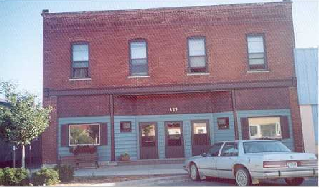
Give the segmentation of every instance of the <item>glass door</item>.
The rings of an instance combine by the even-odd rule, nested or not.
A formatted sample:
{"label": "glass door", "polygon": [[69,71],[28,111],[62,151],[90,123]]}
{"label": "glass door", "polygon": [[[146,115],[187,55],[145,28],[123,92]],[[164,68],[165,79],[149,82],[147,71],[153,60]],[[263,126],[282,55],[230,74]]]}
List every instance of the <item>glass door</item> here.
{"label": "glass door", "polygon": [[182,127],[182,122],[165,122],[166,132],[166,147],[165,152],[166,158],[180,158],[184,157],[184,148],[183,144]]}
{"label": "glass door", "polygon": [[157,127],[156,123],[141,122],[139,126],[140,126],[140,159],[158,159],[157,142]]}
{"label": "glass door", "polygon": [[192,121],[192,155],[194,156],[199,155],[203,153],[207,153],[209,148],[210,148],[210,142],[209,125],[209,121],[207,120],[198,120],[196,121]]}

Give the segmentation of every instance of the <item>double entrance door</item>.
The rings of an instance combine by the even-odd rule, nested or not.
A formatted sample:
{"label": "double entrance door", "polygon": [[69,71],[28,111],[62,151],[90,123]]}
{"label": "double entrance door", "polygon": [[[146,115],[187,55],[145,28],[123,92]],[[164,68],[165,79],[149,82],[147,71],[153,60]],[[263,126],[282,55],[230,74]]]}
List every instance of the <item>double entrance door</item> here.
{"label": "double entrance door", "polygon": [[[159,159],[158,152],[158,130],[157,123],[153,122],[141,122],[139,125],[140,134],[139,132],[140,140],[140,159]],[[184,148],[182,130],[182,122],[178,121],[173,121],[171,122],[165,122],[164,127],[165,125],[165,158],[180,158],[184,157]]]}
{"label": "double entrance door", "polygon": [[[184,153],[183,122],[181,121],[164,121],[165,137],[165,158],[182,158],[186,155]],[[140,148],[140,159],[159,159],[158,142],[158,126],[156,122],[141,122],[139,124]],[[191,122],[192,155],[199,155],[202,153],[207,152],[210,146],[209,127],[209,122],[205,120],[198,120]]]}

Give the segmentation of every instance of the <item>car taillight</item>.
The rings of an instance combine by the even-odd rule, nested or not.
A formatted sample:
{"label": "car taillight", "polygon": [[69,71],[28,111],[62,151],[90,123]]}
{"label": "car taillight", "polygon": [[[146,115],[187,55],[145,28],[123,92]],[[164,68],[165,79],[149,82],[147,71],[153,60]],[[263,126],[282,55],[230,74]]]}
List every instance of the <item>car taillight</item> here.
{"label": "car taillight", "polygon": [[318,166],[318,160],[303,160],[299,161],[298,167],[299,166]]}
{"label": "car taillight", "polygon": [[263,163],[263,167],[266,168],[275,168],[286,167],[287,165],[286,161],[264,161]]}

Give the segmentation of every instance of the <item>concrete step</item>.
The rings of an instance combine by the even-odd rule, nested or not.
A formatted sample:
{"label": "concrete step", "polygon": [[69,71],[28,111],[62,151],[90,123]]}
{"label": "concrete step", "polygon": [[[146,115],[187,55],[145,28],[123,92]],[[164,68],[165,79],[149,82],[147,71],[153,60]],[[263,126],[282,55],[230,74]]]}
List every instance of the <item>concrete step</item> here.
{"label": "concrete step", "polygon": [[169,159],[145,159],[130,161],[117,161],[117,164],[120,165],[144,165],[161,164],[180,164],[184,163],[185,159],[186,158],[173,158]]}

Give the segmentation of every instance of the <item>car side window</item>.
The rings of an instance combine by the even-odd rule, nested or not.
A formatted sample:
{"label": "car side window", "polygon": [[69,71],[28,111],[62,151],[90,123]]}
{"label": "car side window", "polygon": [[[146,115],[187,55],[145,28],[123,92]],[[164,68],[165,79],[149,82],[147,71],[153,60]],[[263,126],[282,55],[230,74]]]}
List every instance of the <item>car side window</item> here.
{"label": "car side window", "polygon": [[213,145],[209,150],[208,154],[211,156],[218,156],[220,150],[222,145],[224,144],[222,143],[217,143]]}
{"label": "car side window", "polygon": [[238,150],[237,143],[231,142],[229,143],[225,143],[225,144],[221,152],[221,156],[238,156]]}

